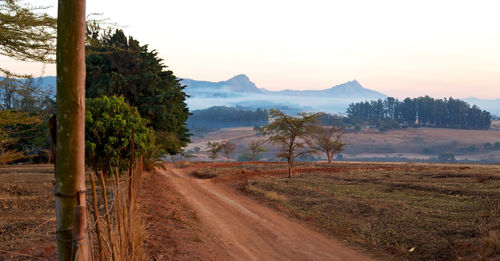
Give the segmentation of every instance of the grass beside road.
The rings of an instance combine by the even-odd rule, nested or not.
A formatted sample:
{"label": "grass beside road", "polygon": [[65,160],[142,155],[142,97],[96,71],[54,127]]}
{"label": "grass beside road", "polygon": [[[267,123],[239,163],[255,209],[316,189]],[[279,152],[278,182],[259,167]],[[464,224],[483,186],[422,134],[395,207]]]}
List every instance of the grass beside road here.
{"label": "grass beside road", "polygon": [[[279,176],[255,176],[248,181],[244,189],[251,195],[298,218],[314,223],[330,233],[340,237],[352,243],[362,245],[370,249],[392,254],[398,260],[402,258],[412,260],[477,260],[483,258],[500,258],[500,166],[474,165],[377,164],[363,163],[341,163],[329,168],[324,165],[313,168],[303,168],[300,175],[290,179]],[[270,166],[261,165],[264,174],[266,168],[276,172],[276,165]],[[230,169],[237,171],[234,165],[228,169],[218,168],[218,173],[224,173]],[[257,164],[244,169],[260,169]]]}

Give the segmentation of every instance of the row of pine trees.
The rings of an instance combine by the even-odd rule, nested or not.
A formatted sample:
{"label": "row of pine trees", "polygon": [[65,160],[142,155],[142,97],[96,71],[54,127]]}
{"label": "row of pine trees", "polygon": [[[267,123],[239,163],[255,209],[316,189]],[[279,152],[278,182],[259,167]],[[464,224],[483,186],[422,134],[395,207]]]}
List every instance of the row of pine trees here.
{"label": "row of pine trees", "polygon": [[384,100],[380,99],[376,101],[368,101],[350,104],[347,110],[348,117],[352,121],[362,121],[373,124],[389,119],[395,120],[400,124],[404,126],[416,126],[463,129],[489,129],[491,125],[491,120],[492,116],[489,112],[482,110],[475,105],[471,107],[468,103],[458,99],[435,99],[428,96],[415,98],[407,98],[402,101],[392,97],[389,97]]}

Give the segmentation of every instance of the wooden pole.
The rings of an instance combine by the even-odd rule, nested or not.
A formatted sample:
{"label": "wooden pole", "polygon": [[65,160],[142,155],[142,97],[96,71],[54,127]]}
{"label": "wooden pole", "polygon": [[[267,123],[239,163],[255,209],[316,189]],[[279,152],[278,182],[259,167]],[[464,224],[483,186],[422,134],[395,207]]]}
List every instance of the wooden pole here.
{"label": "wooden pole", "polygon": [[[55,184],[57,231],[58,260],[88,260],[88,248],[83,246],[88,244],[88,239],[86,231],[86,224],[74,222],[74,214],[79,214],[78,221],[84,220],[86,203],[84,194],[85,190],[85,142],[84,138],[85,120],[85,0],[58,0],[57,43],[56,59],[57,63],[57,98],[56,169],[56,180]],[[85,238],[75,241],[74,232],[83,233]]]}

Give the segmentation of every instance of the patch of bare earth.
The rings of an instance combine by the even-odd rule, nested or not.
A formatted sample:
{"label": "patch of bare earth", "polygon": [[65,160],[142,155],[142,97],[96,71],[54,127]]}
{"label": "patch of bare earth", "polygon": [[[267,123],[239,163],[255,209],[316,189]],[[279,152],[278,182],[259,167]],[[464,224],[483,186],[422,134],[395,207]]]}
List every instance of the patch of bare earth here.
{"label": "patch of bare earth", "polygon": [[205,229],[195,211],[189,207],[185,200],[179,193],[174,190],[166,177],[157,173],[151,173],[144,178],[139,200],[144,217],[146,221],[146,237],[145,248],[149,259],[156,260],[223,260],[227,259],[227,254],[221,242],[212,234]]}

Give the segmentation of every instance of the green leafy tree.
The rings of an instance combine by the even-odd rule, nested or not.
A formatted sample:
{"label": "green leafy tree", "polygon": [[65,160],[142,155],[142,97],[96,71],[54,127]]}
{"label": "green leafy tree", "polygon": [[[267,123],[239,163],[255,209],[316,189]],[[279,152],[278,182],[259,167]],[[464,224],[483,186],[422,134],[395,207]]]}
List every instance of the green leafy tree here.
{"label": "green leafy tree", "polygon": [[86,99],[86,128],[85,132],[86,136],[86,164],[96,170],[101,170],[106,173],[116,167],[122,170],[126,169],[130,155],[129,147],[132,129],[134,129],[135,150],[137,154],[141,154],[153,147],[151,138],[153,133],[151,129],[147,127],[147,120],[141,118],[136,108],[129,106],[122,97],[110,97],[105,96],[100,98],[90,98]]}
{"label": "green leafy tree", "polygon": [[218,153],[220,152],[222,148],[220,143],[214,141],[212,142],[209,141],[207,144],[207,148],[206,146],[209,155],[208,156],[212,161],[213,162],[218,157]]}
{"label": "green leafy tree", "polygon": [[186,146],[190,140],[187,127],[185,125],[190,113],[185,102],[187,96],[184,91],[185,86],[181,85],[179,79],[166,67],[156,51],[150,51],[147,45],[142,45],[132,37],[126,37],[122,30],[111,32],[88,31],[88,43],[86,47],[86,62],[87,74],[86,85],[87,97],[93,98],[112,95],[123,96],[127,103],[137,108],[141,116],[149,121],[148,125],[154,129],[159,137],[158,141],[170,155],[181,152],[181,148]]}
{"label": "green leafy tree", "polygon": [[291,116],[284,113],[279,110],[271,109],[269,112],[269,124],[261,128],[262,133],[268,137],[268,142],[280,146],[280,149],[277,155],[280,158],[285,158],[288,163],[288,177],[291,178],[294,166],[295,158],[310,153],[314,151],[311,147],[313,143],[311,136],[318,127],[318,114],[299,113],[298,116]]}

